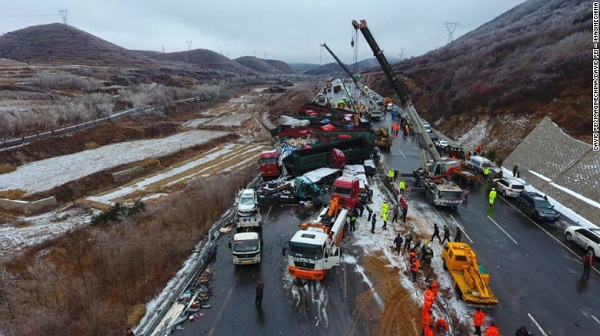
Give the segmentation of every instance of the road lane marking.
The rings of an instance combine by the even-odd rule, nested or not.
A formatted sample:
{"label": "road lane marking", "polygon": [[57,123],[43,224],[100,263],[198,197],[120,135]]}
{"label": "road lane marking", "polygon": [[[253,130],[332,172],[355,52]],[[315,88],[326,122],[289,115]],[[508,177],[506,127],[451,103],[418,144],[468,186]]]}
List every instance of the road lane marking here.
{"label": "road lane marking", "polygon": [[[570,248],[561,241],[546,230],[540,225],[534,221],[524,213],[512,204],[507,201],[507,204],[514,208],[517,212],[521,213],[525,218],[535,225],[541,230],[558,243],[562,246],[569,252],[576,257],[576,260],[580,260],[581,256],[576,253]],[[596,273],[600,274],[600,272],[596,267],[592,267],[592,268]]]}
{"label": "road lane marking", "polygon": [[495,221],[488,215],[487,217],[506,235],[516,244],[518,244],[518,242],[509,234]]}
{"label": "road lane marking", "polygon": [[[214,321],[213,327],[210,330],[208,334],[210,336],[214,334],[217,323],[220,320],[226,306],[231,297],[233,291],[236,286],[234,285],[235,286],[231,286],[229,291],[225,299],[219,312]],[[237,283],[239,279],[239,274],[238,272],[235,279],[235,283]]]}
{"label": "road lane marking", "polygon": [[549,336],[546,333],[537,322],[529,312],[528,315],[529,317],[536,326],[538,329],[542,334],[542,335],[547,336]]}
{"label": "road lane marking", "polygon": [[406,159],[406,157],[402,151],[403,150],[398,150],[399,152],[403,157],[404,158]]}
{"label": "road lane marking", "polygon": [[454,222],[455,222],[458,227],[460,227],[463,233],[467,238],[470,242],[472,245],[474,242],[466,232],[466,231],[462,225],[451,215],[450,216]]}
{"label": "road lane marking", "polygon": [[600,320],[599,320],[593,315],[589,315],[599,324],[600,324]]}

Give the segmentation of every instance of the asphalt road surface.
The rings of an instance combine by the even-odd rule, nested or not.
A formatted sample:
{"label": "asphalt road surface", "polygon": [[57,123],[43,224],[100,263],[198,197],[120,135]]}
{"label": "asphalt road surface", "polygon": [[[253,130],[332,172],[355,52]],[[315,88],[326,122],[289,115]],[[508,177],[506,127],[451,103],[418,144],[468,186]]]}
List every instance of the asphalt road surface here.
{"label": "asphalt road surface", "polygon": [[[225,235],[219,238],[216,261],[211,267],[216,274],[211,286],[214,296],[210,299],[211,309],[200,310],[204,315],[200,319],[182,324],[183,330],[176,331],[173,335],[360,335],[373,334],[373,321],[365,319],[353,312],[356,303],[355,298],[367,288],[360,274],[347,269],[348,265],[344,264],[328,272],[324,281],[297,281],[289,276],[287,269],[287,260],[282,253],[282,248],[297,230],[300,223],[313,215],[313,211],[306,210],[296,206],[279,206],[262,209],[264,223],[263,234],[264,247],[261,264],[246,266],[234,266],[228,244],[230,235]],[[259,278],[265,284],[262,307],[255,306],[255,286]],[[352,238],[347,236],[346,241]]]}
{"label": "asphalt road surface", "polygon": [[[567,243],[564,237],[564,229],[573,223],[565,217],[555,223],[535,222],[517,209],[514,199],[498,197],[492,209],[488,206],[486,186],[479,186],[472,190],[467,202],[456,212],[428,204],[422,194],[413,191],[411,198],[421,200],[419,207],[424,213],[433,211],[446,220],[442,225],[446,224],[454,230],[459,223],[464,230],[463,241],[471,244],[478,257],[479,263],[483,265],[491,275],[490,285],[500,303],[496,308],[487,311],[503,332],[510,333],[523,324],[536,335],[600,335],[600,301],[598,297],[600,278],[597,266],[592,271],[589,279],[583,279],[581,258],[585,251],[574,244]],[[420,164],[417,141],[399,136],[389,152],[383,152],[383,160],[391,167],[402,173],[409,173]],[[391,117],[389,113],[380,124],[389,125]],[[408,178],[409,187],[413,180]]]}

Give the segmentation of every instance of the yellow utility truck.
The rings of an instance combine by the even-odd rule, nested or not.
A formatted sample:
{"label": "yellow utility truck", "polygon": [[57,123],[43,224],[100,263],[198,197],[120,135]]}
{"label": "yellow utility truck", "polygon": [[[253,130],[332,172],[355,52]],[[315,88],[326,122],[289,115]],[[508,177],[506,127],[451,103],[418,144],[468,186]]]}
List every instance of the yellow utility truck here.
{"label": "yellow utility truck", "polygon": [[455,289],[458,295],[468,304],[474,306],[493,306],[498,304],[498,300],[489,287],[489,282],[490,276],[482,265],[479,265],[475,254],[467,243],[447,242],[442,250],[441,257],[443,261],[443,268],[449,271],[453,279]]}

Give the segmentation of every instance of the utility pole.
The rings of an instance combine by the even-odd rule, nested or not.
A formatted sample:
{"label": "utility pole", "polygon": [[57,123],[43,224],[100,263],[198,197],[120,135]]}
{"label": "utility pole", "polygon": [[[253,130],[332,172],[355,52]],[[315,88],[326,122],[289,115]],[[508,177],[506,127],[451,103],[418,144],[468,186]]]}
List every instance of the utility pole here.
{"label": "utility pole", "polygon": [[66,10],[59,10],[59,12],[63,20],[63,24],[67,25],[67,21],[68,11],[69,13],[68,9],[64,9]]}
{"label": "utility pole", "polygon": [[448,42],[446,43],[451,43],[453,40],[453,33],[459,24],[459,21],[453,22],[449,22],[445,21],[445,24],[448,31]]}

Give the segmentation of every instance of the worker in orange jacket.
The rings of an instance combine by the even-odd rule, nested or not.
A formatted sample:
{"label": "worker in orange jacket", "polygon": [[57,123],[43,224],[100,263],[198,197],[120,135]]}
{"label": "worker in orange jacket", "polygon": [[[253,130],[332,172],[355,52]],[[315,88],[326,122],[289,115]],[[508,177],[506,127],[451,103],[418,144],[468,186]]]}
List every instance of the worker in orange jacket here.
{"label": "worker in orange jacket", "polygon": [[433,280],[433,282],[431,284],[431,289],[433,293],[434,297],[434,298],[438,296],[437,295],[439,291],[439,286],[435,280]]}
{"label": "worker in orange jacket", "polygon": [[433,293],[431,285],[425,290],[424,295],[424,305],[428,307],[428,309],[430,309],[434,303],[435,297]]}
{"label": "worker in orange jacket", "polygon": [[417,274],[420,268],[420,264],[417,258],[413,258],[411,262],[411,271],[413,282],[417,282],[416,281]]}
{"label": "worker in orange jacket", "polygon": [[476,308],[476,312],[473,316],[473,321],[475,328],[475,333],[479,336],[481,336],[481,328],[484,324],[486,315],[482,312],[480,308]]}
{"label": "worker in orange jacket", "polygon": [[449,331],[449,326],[447,322],[442,318],[438,318],[435,323],[435,327],[438,333],[445,335],[445,333]]}
{"label": "worker in orange jacket", "polygon": [[427,326],[426,326],[423,331],[423,335],[426,336],[434,336],[433,327],[433,325],[431,324]]}
{"label": "worker in orange jacket", "polygon": [[424,333],[429,327],[430,329],[431,321],[431,317],[432,311],[428,309],[422,309],[422,326]]}
{"label": "worker in orange jacket", "polygon": [[498,327],[496,327],[494,323],[491,323],[491,324],[486,330],[484,335],[487,336],[500,336],[500,332]]}

